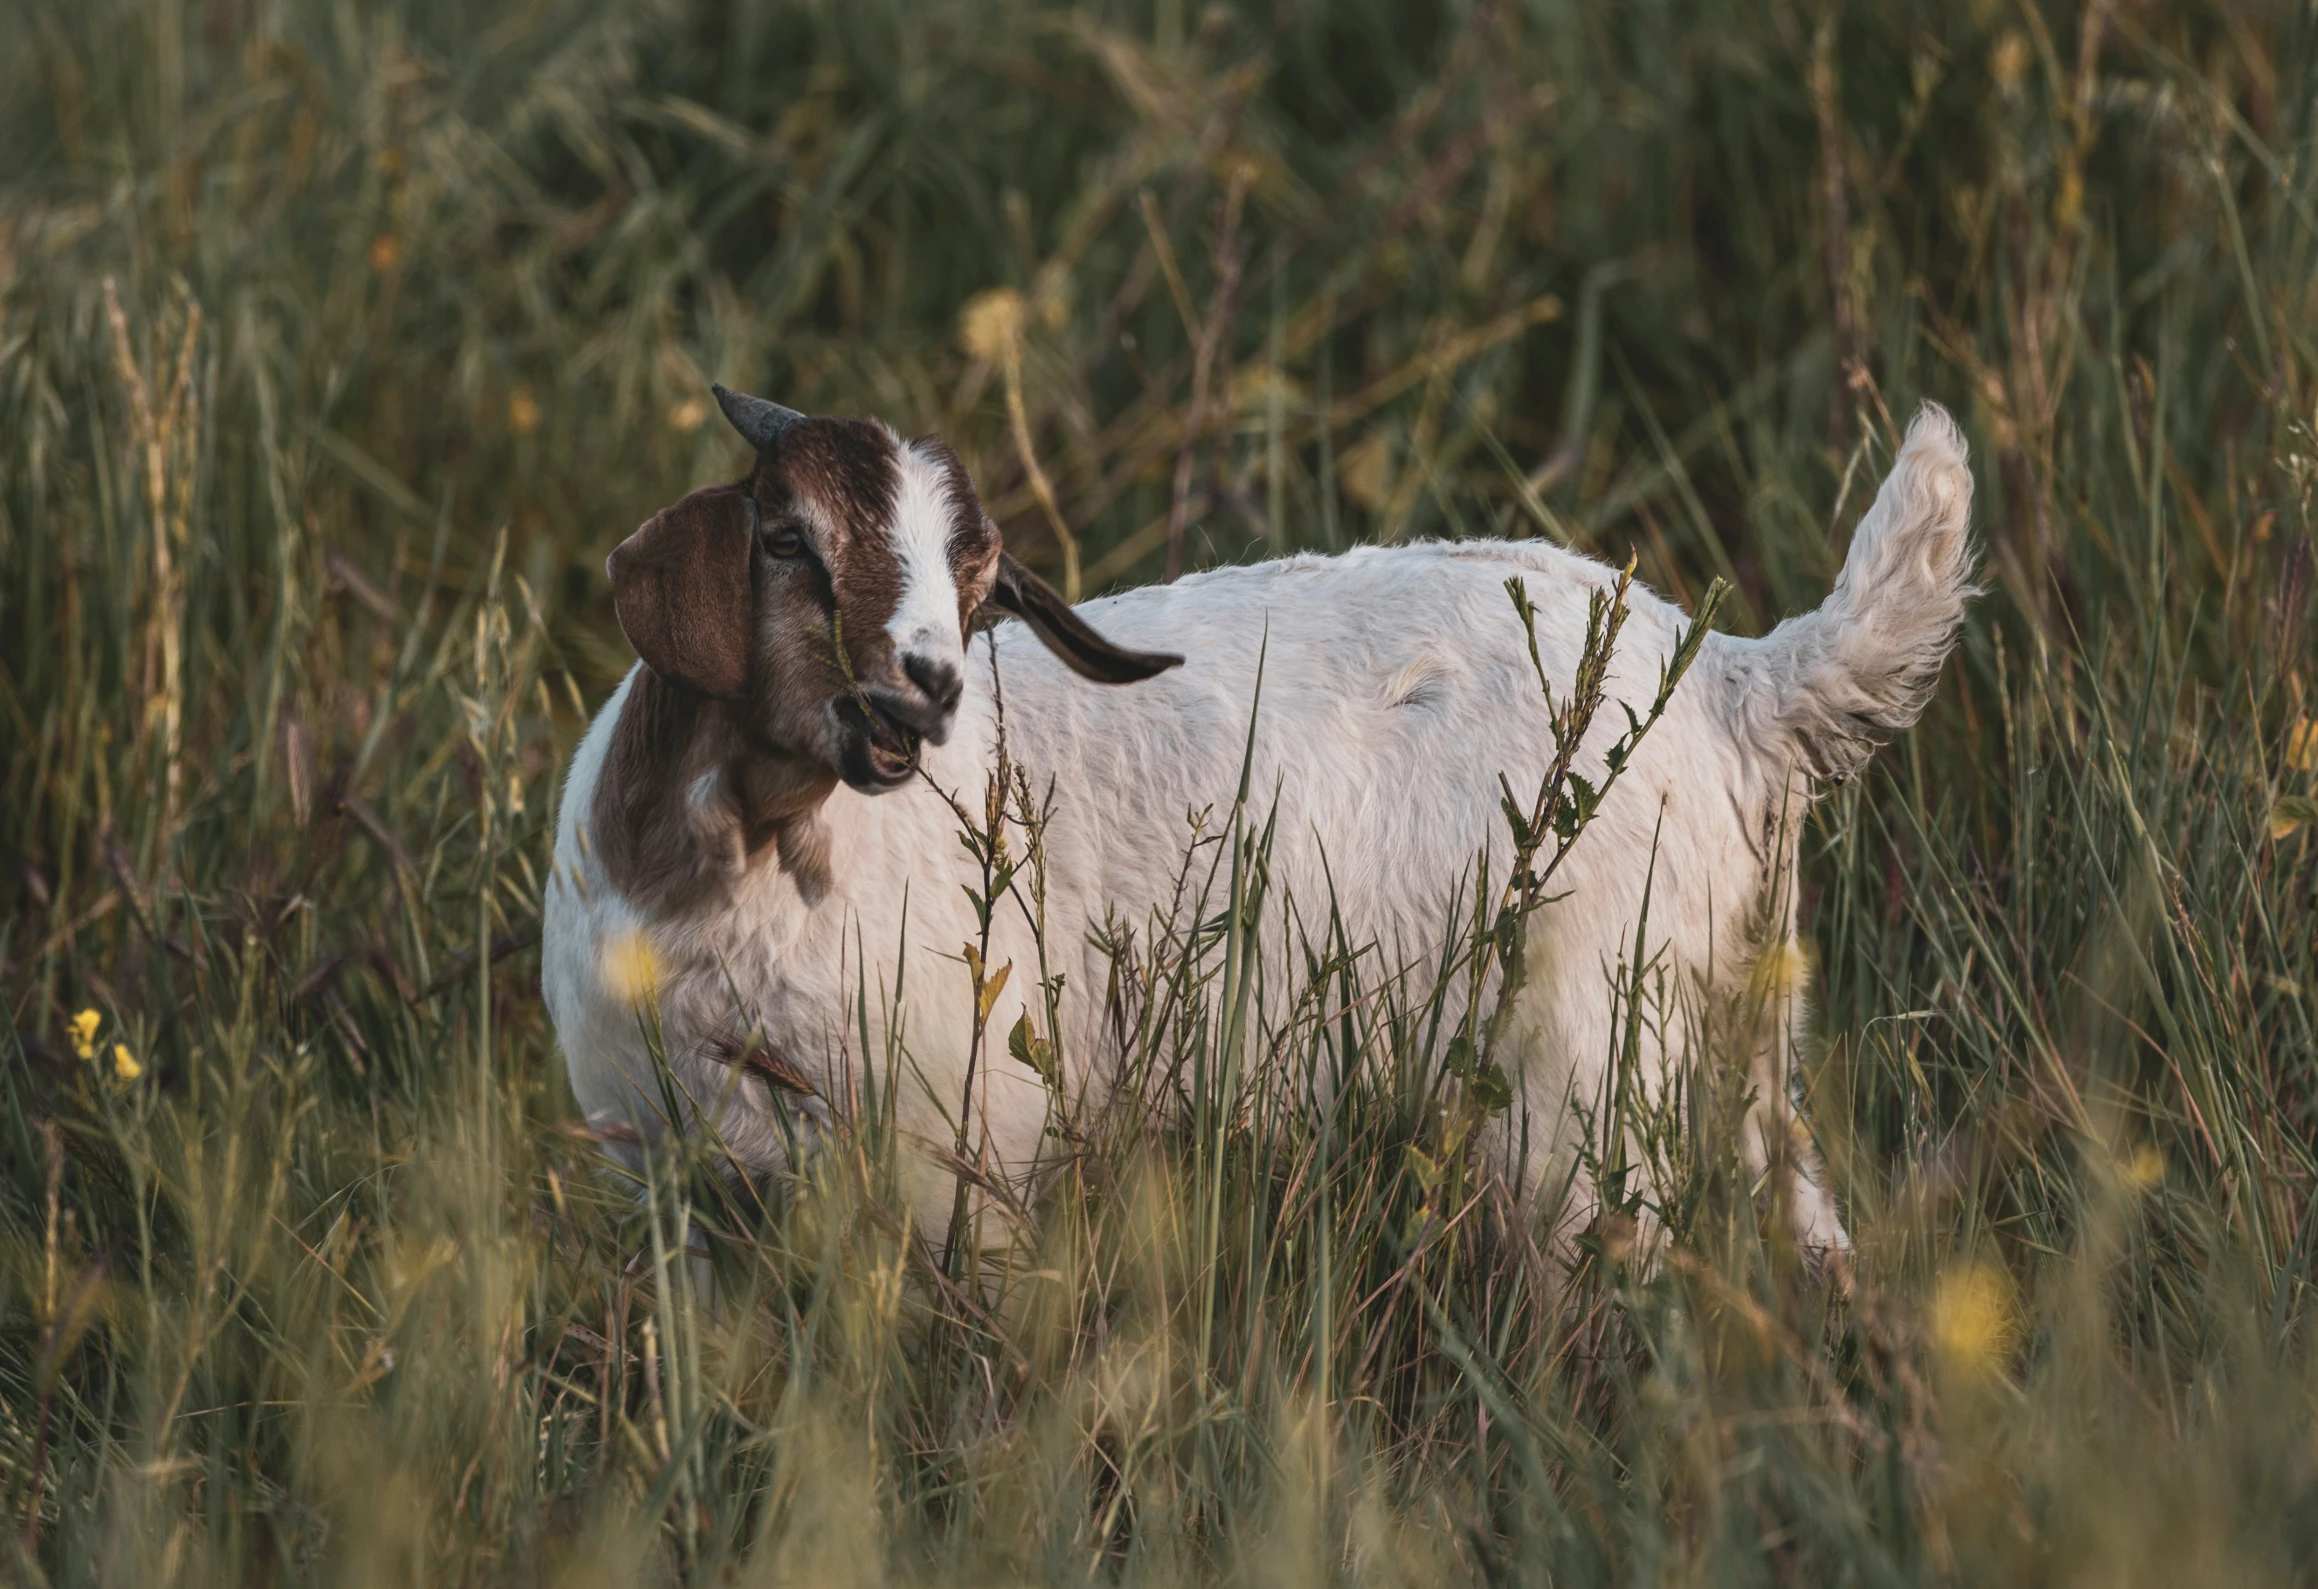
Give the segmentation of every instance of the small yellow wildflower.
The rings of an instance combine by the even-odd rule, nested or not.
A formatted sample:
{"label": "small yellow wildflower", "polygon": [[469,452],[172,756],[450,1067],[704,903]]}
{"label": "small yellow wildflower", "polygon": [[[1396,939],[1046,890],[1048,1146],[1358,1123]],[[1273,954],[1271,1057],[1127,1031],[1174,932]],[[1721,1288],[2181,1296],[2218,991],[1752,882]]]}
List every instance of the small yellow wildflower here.
{"label": "small yellow wildflower", "polygon": [[1786,938],[1765,950],[1755,969],[1755,991],[1759,997],[1783,997],[1792,995],[1807,983],[1813,965],[1806,948],[1794,938]]}
{"label": "small yellow wildflower", "polygon": [[1285,407],[1297,408],[1309,401],[1307,393],[1292,377],[1277,369],[1258,365],[1235,370],[1231,376],[1230,401],[1233,412],[1242,414],[1261,413],[1275,400]]}
{"label": "small yellow wildflower", "polygon": [[1216,164],[1216,174],[1230,186],[1246,189],[1257,185],[1266,175],[1266,164],[1254,156],[1243,151],[1234,151],[1224,155]]}
{"label": "small yellow wildflower", "polygon": [[959,334],[962,346],[972,358],[1000,363],[1020,355],[1016,351],[1029,312],[1023,293],[1008,286],[982,292],[968,301],[961,311]]}
{"label": "small yellow wildflower", "polygon": [[659,979],[657,957],[647,937],[640,930],[613,935],[606,941],[601,958],[601,974],[606,985],[618,998],[631,1005],[641,1005],[656,996]]}
{"label": "small yellow wildflower", "polygon": [[2162,1155],[2153,1145],[2143,1143],[2119,1167],[2119,1176],[2128,1187],[2137,1192],[2151,1190],[2164,1179],[2165,1167]]}
{"label": "small yellow wildflower", "polygon": [[708,412],[706,403],[698,397],[689,397],[673,405],[668,412],[667,421],[670,428],[679,432],[688,433],[698,429],[706,420]]}
{"label": "small yellow wildflower", "polygon": [[2019,83],[2026,75],[2032,65],[2032,51],[2029,42],[2019,33],[2009,31],[2002,35],[1990,53],[1989,72],[1999,87],[2008,89]]}
{"label": "small yellow wildflower", "polygon": [[537,429],[541,416],[538,402],[528,385],[517,385],[510,394],[508,401],[508,415],[511,428],[519,435],[531,433]]}
{"label": "small yellow wildflower", "polygon": [[1932,1339],[1944,1364],[1973,1378],[1995,1373],[2012,1344],[2016,1327],[2010,1284],[2003,1272],[1989,1265],[1976,1263],[1954,1266],[1943,1272],[1936,1283],[1931,1308]]}
{"label": "small yellow wildflower", "polygon": [[83,1010],[72,1017],[68,1025],[77,1056],[84,1061],[95,1058],[95,1036],[101,1024],[101,1016],[95,1008]]}
{"label": "small yellow wildflower", "polygon": [[116,1079],[123,1082],[133,1082],[143,1074],[143,1068],[125,1044],[115,1043],[112,1047],[111,1055]]}

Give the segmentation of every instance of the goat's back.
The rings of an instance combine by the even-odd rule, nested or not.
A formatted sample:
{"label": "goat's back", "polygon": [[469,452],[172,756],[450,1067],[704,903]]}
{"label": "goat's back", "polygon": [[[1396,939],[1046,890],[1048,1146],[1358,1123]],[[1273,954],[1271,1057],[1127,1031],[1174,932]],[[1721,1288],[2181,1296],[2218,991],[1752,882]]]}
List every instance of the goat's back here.
{"label": "goat's back", "polygon": [[[1506,581],[1519,576],[1537,610],[1537,654],[1557,694],[1567,691],[1583,646],[1589,596],[1616,579],[1606,566],[1539,542],[1424,543],[1224,569],[1086,604],[1087,618],[1124,644],[1182,651],[1183,667],[1130,689],[1104,690],[1073,679],[1014,624],[993,632],[1008,743],[1042,789],[1053,778],[1050,867],[1091,922],[1113,909],[1130,924],[1171,899],[1195,812],[1209,812],[1209,833],[1229,818],[1246,762],[1250,821],[1273,826],[1272,888],[1318,940],[1334,909],[1357,946],[1372,940],[1407,962],[1430,958],[1471,911],[1478,861],[1487,853],[1492,885],[1502,883],[1512,843],[1501,809],[1504,788],[1526,809],[1554,754],[1550,715]],[[1556,931],[1611,944],[1652,875],[1668,905],[1735,908],[1750,897],[1764,804],[1787,785],[1784,770],[1759,767],[1724,727],[1726,679],[1704,667],[1686,681],[1570,860],[1573,900]],[[1599,784],[1605,752],[1628,723],[1622,704],[1644,714],[1686,619],[1677,608],[1637,586],[1609,675],[1609,698],[1584,744],[1578,770]],[[974,647],[975,694],[992,699],[990,646]]]}

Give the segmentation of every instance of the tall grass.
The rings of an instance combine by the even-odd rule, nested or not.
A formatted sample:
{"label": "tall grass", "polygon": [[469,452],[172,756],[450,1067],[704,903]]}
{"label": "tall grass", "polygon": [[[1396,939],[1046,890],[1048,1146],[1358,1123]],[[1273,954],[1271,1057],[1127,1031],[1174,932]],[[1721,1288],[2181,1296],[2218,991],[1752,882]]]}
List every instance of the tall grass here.
{"label": "tall grass", "polygon": [[[34,1582],[2293,1582],[2318,1561],[2313,864],[2310,542],[2318,463],[2318,24],[2304,6],[1321,4],[1245,7],[984,4],[82,5],[6,0],[0,27],[0,1219],[0,1487],[12,1573]],[[536,992],[536,921],[557,764],[628,656],[603,598],[602,554],[655,507],[741,461],[702,397],[708,378],[953,439],[1021,555],[1088,593],[1183,566],[1417,535],[1544,535],[1603,554],[1687,601],[1731,580],[1721,622],[1752,629],[1817,600],[1914,400],[1948,401],[1974,440],[1989,587],[1927,721],[1814,815],[1802,878],[1817,974],[1807,1102],[1860,1248],[1847,1289],[1799,1264],[1738,1161],[1714,1054],[1683,1073],[1688,1109],[1626,1095],[1658,1207],[1609,1210],[1564,1265],[1472,1173],[1473,1118],[1443,1110],[1425,985],[1320,932],[1299,965],[1230,966],[1262,909],[1259,815],[1215,814],[1204,921],[1143,969],[1143,1052],[1212,1104],[1189,1118],[1059,1110],[1054,1167],[954,1276],[895,1212],[893,1145],[874,1108],[763,1205],[684,1153],[619,1184],[574,1118]],[[1252,974],[1308,995],[1262,1032],[1229,1019]],[[1663,1223],[1668,1257],[1632,1263],[1630,1213]]]}

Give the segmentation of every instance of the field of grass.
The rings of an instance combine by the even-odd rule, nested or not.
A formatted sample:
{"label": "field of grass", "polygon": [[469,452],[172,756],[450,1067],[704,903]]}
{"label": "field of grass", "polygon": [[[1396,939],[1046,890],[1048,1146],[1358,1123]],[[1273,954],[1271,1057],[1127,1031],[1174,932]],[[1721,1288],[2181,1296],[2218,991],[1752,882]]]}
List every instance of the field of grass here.
{"label": "field of grass", "polygon": [[[2318,14],[2300,2],[1324,0],[1262,5],[542,0],[487,9],[426,0],[0,0],[0,1553],[14,1582],[68,1584],[1179,1583],[2272,1584],[2318,1579],[2318,943],[2311,566],[2318,413]],[[537,991],[537,918],[559,762],[626,662],[602,557],[651,510],[742,463],[707,381],[950,437],[1024,560],[1087,594],[1188,566],[1408,536],[1548,536],[1623,563],[1751,633],[1816,601],[1915,401],[1946,401],[1973,441],[1987,588],[1926,721],[1813,816],[1802,877],[1816,972],[1807,1102],[1860,1250],[1848,1290],[1801,1264],[1737,1165],[1714,1054],[1696,1055],[1688,1123],[1632,1097],[1673,1250],[1637,1266],[1613,1209],[1565,1273],[1467,1172],[1468,1115],[1429,1104],[1444,1065],[1411,990],[1352,954],[1265,973],[1315,994],[1279,1029],[1240,1034],[1232,941],[1181,944],[1144,1044],[1210,1080],[1196,1126],[1117,1113],[1079,1118],[1019,1237],[952,1282],[894,1214],[892,1144],[872,1117],[763,1205],[692,1157],[617,1182],[575,1116]],[[1361,1059],[1331,1110],[1297,1106],[1311,1075]],[[713,1249],[713,1304],[683,1252]]]}

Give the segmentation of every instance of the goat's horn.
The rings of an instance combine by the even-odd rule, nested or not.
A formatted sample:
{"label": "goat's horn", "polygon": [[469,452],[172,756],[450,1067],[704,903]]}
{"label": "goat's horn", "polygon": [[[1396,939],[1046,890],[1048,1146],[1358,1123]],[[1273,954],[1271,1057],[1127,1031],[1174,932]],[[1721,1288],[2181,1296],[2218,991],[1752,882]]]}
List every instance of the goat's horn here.
{"label": "goat's horn", "polygon": [[755,448],[761,451],[771,448],[783,432],[806,417],[793,409],[712,383],[712,390],[722,411],[738,432]]}

